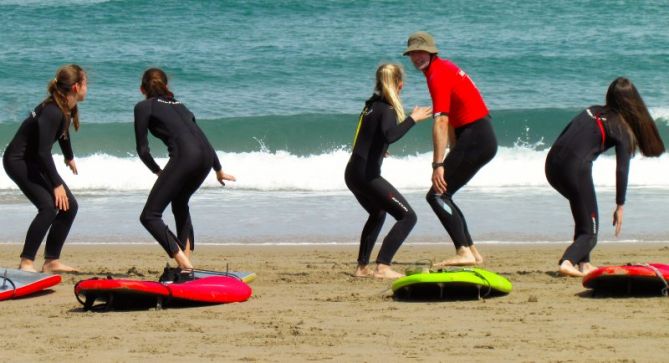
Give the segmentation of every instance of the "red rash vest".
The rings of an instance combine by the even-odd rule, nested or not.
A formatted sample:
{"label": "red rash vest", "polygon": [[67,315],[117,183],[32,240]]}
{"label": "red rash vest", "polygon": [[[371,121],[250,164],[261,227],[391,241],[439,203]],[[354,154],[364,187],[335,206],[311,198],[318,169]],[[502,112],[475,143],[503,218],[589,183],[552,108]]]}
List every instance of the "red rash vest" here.
{"label": "red rash vest", "polygon": [[469,76],[454,63],[448,60],[442,59],[435,55],[427,70],[424,72],[433,103],[433,113],[435,117],[442,114],[448,115],[450,124],[451,123],[455,129],[478,120],[488,115],[489,112],[479,91]]}

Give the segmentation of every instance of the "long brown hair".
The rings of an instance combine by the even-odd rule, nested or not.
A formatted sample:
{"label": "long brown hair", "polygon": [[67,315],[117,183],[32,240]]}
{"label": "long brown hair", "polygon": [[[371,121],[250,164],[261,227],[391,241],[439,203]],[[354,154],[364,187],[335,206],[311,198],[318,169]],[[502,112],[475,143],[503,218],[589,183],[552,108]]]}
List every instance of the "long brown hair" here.
{"label": "long brown hair", "polygon": [[47,89],[49,96],[41,103],[46,104],[52,102],[56,104],[63,114],[66,120],[62,135],[67,139],[70,123],[73,123],[76,132],[80,127],[79,119],[78,106],[70,107],[67,98],[68,93],[72,92],[72,87],[76,84],[80,84],[86,79],[86,73],[79,65],[73,64],[69,64],[63,66],[57,70],[55,77],[49,83]]}
{"label": "long brown hair", "polygon": [[173,93],[169,90],[168,85],[168,79],[166,73],[162,70],[158,68],[150,68],[145,71],[143,75],[142,80],[141,86],[147,98],[158,97],[160,96],[170,98],[174,97]]}
{"label": "long brown hair", "polygon": [[633,83],[628,79],[624,77],[618,77],[609,86],[606,97],[606,105],[608,109],[618,114],[633,136],[632,153],[638,146],[644,156],[658,156],[664,152],[665,148],[654,121],[649,112],[642,98]]}

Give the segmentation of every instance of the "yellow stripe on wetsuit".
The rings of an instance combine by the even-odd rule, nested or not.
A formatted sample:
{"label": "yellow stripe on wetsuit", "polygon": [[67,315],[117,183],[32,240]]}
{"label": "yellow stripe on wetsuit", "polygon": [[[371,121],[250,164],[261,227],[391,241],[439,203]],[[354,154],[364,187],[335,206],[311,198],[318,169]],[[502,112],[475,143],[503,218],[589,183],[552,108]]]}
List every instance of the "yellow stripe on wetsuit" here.
{"label": "yellow stripe on wetsuit", "polygon": [[359,133],[363,119],[366,113],[367,109],[367,107],[365,107],[361,113],[359,119],[359,120],[354,137],[352,148],[352,149],[355,147]]}

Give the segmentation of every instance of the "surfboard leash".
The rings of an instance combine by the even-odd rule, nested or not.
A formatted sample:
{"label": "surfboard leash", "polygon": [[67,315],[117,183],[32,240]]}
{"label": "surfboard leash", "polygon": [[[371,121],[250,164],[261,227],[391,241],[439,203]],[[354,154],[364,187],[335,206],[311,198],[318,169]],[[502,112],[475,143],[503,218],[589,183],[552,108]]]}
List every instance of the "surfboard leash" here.
{"label": "surfboard leash", "polygon": [[193,272],[196,273],[198,272],[211,274],[220,276],[231,277],[243,282],[243,279],[239,276],[238,276],[233,273],[229,272],[227,263],[226,266],[226,271],[222,272],[223,271],[217,271],[202,269],[193,269]]}
{"label": "surfboard leash", "polygon": [[85,300],[84,302],[77,293],[76,294],[77,288],[82,281],[85,281],[83,280],[82,280],[78,282],[74,285],[74,291],[75,297],[80,304],[84,306],[86,306]]}
{"label": "surfboard leash", "polygon": [[488,297],[492,292],[492,287],[490,281],[484,276],[473,268],[463,268],[463,271],[467,271],[471,272],[478,277],[483,280],[486,284],[488,289],[486,293],[482,296],[480,294],[480,287],[479,290],[479,299],[482,299]]}
{"label": "surfboard leash", "polygon": [[653,271],[664,285],[664,286],[660,291],[662,295],[663,296],[668,297],[669,295],[669,284],[665,278],[664,277],[661,271],[655,267],[647,263],[639,263],[635,264],[629,264],[627,265],[634,266],[638,266],[647,268]]}
{"label": "surfboard leash", "polygon": [[3,279],[3,283],[1,287],[0,288],[5,289],[7,285],[6,284],[8,281],[12,286],[13,291],[12,293],[12,297],[10,298],[14,298],[16,294],[16,286],[14,282],[9,278],[7,276],[7,271],[6,268],[2,277]]}
{"label": "surfboard leash", "polygon": [[478,299],[480,300],[488,297],[492,292],[492,287],[490,281],[483,275],[477,271],[473,268],[463,267],[452,267],[448,268],[442,268],[435,271],[440,272],[470,272],[481,279],[481,280],[485,282],[487,289],[486,293],[481,297],[481,286],[478,287],[478,295],[479,293]]}
{"label": "surfboard leash", "polygon": [[[230,264],[226,263],[226,268],[224,272],[211,270],[193,268],[192,273],[194,274],[198,272],[216,275],[235,278],[236,279],[243,282],[242,277],[238,276],[233,273],[229,272],[229,265]],[[167,278],[166,271],[170,270],[177,271],[180,269],[177,267],[171,268],[168,261],[165,268],[163,275],[159,278],[159,282],[164,282],[170,280],[175,280],[172,278]],[[166,276],[167,280],[162,279],[163,276]],[[193,275],[193,279],[195,279],[194,277]]]}
{"label": "surfboard leash", "polygon": [[235,275],[235,274],[225,271],[226,272],[209,270],[197,269],[193,269],[194,272],[209,273],[209,274],[221,276],[234,278],[240,281],[243,281],[241,277]]}
{"label": "surfboard leash", "polygon": [[[84,294],[85,300],[83,300],[77,293],[77,289],[80,284],[85,281],[96,280],[101,280],[97,276],[92,278],[78,281],[74,286],[73,291],[78,302],[83,305],[83,311],[89,311],[100,310],[107,311],[110,309],[112,300],[110,294],[110,298],[105,302],[95,305],[95,301],[98,299],[98,295],[92,295]],[[111,275],[107,275],[106,280],[112,279]]]}

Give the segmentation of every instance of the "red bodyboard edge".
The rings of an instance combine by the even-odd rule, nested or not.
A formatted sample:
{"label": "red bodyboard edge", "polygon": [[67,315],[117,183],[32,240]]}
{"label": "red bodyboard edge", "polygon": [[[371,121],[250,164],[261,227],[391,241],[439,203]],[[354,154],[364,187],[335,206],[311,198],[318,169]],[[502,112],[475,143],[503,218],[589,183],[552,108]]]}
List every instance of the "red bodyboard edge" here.
{"label": "red bodyboard edge", "polygon": [[[593,288],[597,281],[600,280],[614,277],[617,278],[625,277],[636,278],[645,278],[654,279],[658,278],[656,272],[652,269],[640,264],[629,264],[631,265],[609,266],[603,266],[591,272],[583,278],[583,286],[586,288]],[[669,280],[669,264],[651,263],[649,265],[654,267],[661,272],[664,278],[665,279]]]}
{"label": "red bodyboard edge", "polygon": [[248,300],[252,294],[252,289],[245,283],[233,277],[221,276],[212,276],[182,283],[167,284],[151,281],[112,279],[95,279],[83,280],[76,284],[74,291],[76,296],[114,294],[120,294],[149,295],[159,297],[166,297],[170,299],[203,303],[221,303],[242,302]]}
{"label": "red bodyboard edge", "polygon": [[53,286],[59,284],[62,280],[61,275],[51,275],[44,278],[26,285],[20,287],[15,290],[8,290],[0,293],[0,301],[10,299],[22,297],[30,295]]}

